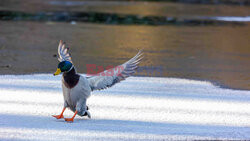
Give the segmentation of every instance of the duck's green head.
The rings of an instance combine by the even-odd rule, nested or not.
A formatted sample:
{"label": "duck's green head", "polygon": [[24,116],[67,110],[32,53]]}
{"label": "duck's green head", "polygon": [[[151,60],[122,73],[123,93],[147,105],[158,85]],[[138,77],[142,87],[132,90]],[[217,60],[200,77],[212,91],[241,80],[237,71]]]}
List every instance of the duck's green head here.
{"label": "duck's green head", "polygon": [[54,74],[54,75],[58,75],[62,72],[66,72],[71,70],[69,69],[72,69],[73,65],[71,62],[67,61],[63,61],[59,63],[58,66],[57,70]]}

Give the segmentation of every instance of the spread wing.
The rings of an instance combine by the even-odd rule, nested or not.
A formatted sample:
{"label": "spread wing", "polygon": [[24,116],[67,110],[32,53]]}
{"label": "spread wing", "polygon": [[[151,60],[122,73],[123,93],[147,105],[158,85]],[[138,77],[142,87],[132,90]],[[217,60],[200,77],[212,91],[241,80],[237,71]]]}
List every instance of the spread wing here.
{"label": "spread wing", "polygon": [[119,82],[130,76],[134,73],[135,73],[137,68],[138,68],[138,65],[143,57],[142,56],[142,51],[139,51],[135,56],[128,61],[123,64],[118,66],[114,68],[109,69],[97,74],[94,76],[87,78],[89,82],[89,84],[92,90],[99,90],[104,89],[110,87]]}
{"label": "spread wing", "polygon": [[64,61],[68,61],[72,63],[71,55],[68,53],[69,48],[66,48],[65,43],[66,42],[64,42],[61,40],[60,40],[58,48],[58,55],[59,55],[58,59],[60,62]]}

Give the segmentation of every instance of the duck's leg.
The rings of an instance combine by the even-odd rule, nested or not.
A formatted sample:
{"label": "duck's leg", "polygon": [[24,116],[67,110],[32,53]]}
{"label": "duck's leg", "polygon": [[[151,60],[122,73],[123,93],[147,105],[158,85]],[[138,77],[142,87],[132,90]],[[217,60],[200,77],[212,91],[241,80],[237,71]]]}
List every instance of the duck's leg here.
{"label": "duck's leg", "polygon": [[75,117],[78,112],[77,110],[76,110],[72,118],[65,118],[65,121],[72,122],[73,122]]}
{"label": "duck's leg", "polygon": [[60,115],[51,115],[54,117],[58,119],[64,118],[63,114],[66,108],[67,107],[64,107]]}

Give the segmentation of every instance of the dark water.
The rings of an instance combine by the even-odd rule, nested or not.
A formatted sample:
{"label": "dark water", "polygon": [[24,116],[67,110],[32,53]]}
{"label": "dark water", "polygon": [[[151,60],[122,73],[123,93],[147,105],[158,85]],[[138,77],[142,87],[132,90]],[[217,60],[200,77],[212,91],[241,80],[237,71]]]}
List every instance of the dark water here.
{"label": "dark water", "polygon": [[[193,79],[209,80],[227,87],[241,89],[250,89],[250,43],[249,6],[225,5],[203,5],[176,3],[160,2],[139,2],[117,1],[113,2],[91,1],[55,1],[47,0],[27,1],[3,0],[0,4],[0,18],[4,11],[17,13],[12,15],[13,19],[0,19],[0,26],[0,71],[1,74],[51,73],[55,70],[58,63],[55,56],[57,52],[57,44],[60,39],[66,41],[70,48],[74,63],[77,67],[79,72],[83,73],[87,71],[86,64],[91,64],[102,65],[104,68],[109,65],[117,65],[122,63],[137,53],[138,49],[143,49],[145,56],[138,74],[139,75],[186,78]],[[163,18],[167,24],[150,24],[144,23],[145,19],[140,23],[136,22],[132,19],[129,24],[122,22],[107,22],[109,15],[127,18],[131,15],[138,19],[142,19],[146,17],[151,17],[150,21],[157,23]],[[64,13],[83,13],[91,15],[85,15],[85,21],[73,20],[52,20],[48,18],[47,14],[56,16]],[[89,21],[93,17],[93,13],[104,15],[108,15],[104,22],[99,22],[97,16],[97,22]],[[199,22],[195,24],[184,23],[188,20],[194,20]],[[167,23],[172,19],[176,19],[174,23]],[[45,18],[39,20],[39,14]],[[19,13],[25,13],[29,15],[23,16]],[[226,17],[230,21],[225,21]]]}

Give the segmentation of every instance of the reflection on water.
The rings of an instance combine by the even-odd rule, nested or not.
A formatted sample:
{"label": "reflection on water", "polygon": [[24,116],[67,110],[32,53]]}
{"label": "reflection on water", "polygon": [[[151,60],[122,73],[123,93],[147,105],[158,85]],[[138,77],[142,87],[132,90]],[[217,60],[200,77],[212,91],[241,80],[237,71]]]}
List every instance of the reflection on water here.
{"label": "reflection on water", "polygon": [[62,11],[58,12],[41,12],[33,14],[24,12],[14,11],[0,11],[0,20],[11,21],[37,21],[42,22],[46,21],[63,22],[80,22],[97,23],[101,24],[124,25],[179,25],[177,26],[186,25],[192,26],[219,25],[244,25],[244,22],[249,22],[249,17],[198,17],[180,18],[176,17],[158,16],[146,16],[130,15],[111,13],[107,13],[85,12],[66,12]]}
{"label": "reflection on water", "polygon": [[[185,26],[167,25],[169,26],[121,25],[90,24],[76,22],[76,24],[52,22],[12,21],[0,21],[0,55],[2,59],[0,61],[0,71],[2,74],[17,73],[35,73],[54,72],[58,61],[53,56],[57,50],[57,44],[60,39],[65,40],[69,46],[73,56],[73,60],[78,69],[77,70],[82,73],[86,72],[86,64],[93,64],[106,66],[111,65],[117,65],[122,63],[137,53],[138,49],[143,49],[145,53],[144,59],[141,65],[145,68],[153,66],[163,69],[162,76],[167,77],[175,77],[195,79],[210,80],[232,88],[250,89],[250,79],[249,75],[250,69],[250,43],[249,39],[250,35],[250,27],[249,22],[245,22],[245,26]],[[223,9],[224,6],[220,7],[216,6],[218,13],[214,12],[211,16],[228,16]],[[186,9],[192,9],[193,5],[175,4],[169,3],[169,7],[183,7],[182,11]],[[152,13],[162,13],[162,6],[158,10],[155,3],[152,3],[151,8]],[[244,14],[244,6],[239,11],[230,16],[249,16]],[[5,6],[0,8],[0,10],[8,10],[17,6]],[[139,6],[136,4],[125,5],[131,9]],[[139,10],[135,9],[133,14],[143,13],[144,9]],[[66,7],[58,5],[53,8],[61,10]],[[178,13],[173,9],[171,13],[179,18]],[[206,5],[207,8],[214,9],[213,5]],[[233,8],[226,13],[238,11]],[[118,8],[111,12],[119,13]],[[166,10],[168,3],[163,3]],[[72,9],[72,6],[67,6],[68,9]],[[27,12],[33,11],[31,7]],[[76,6],[76,9],[80,9],[80,6]],[[198,16],[199,10],[194,16]],[[205,14],[199,16],[210,16]],[[186,14],[192,15],[189,11]],[[199,9],[196,4],[195,9]],[[120,12],[124,13],[123,8]],[[101,6],[97,4],[96,8]]]}

